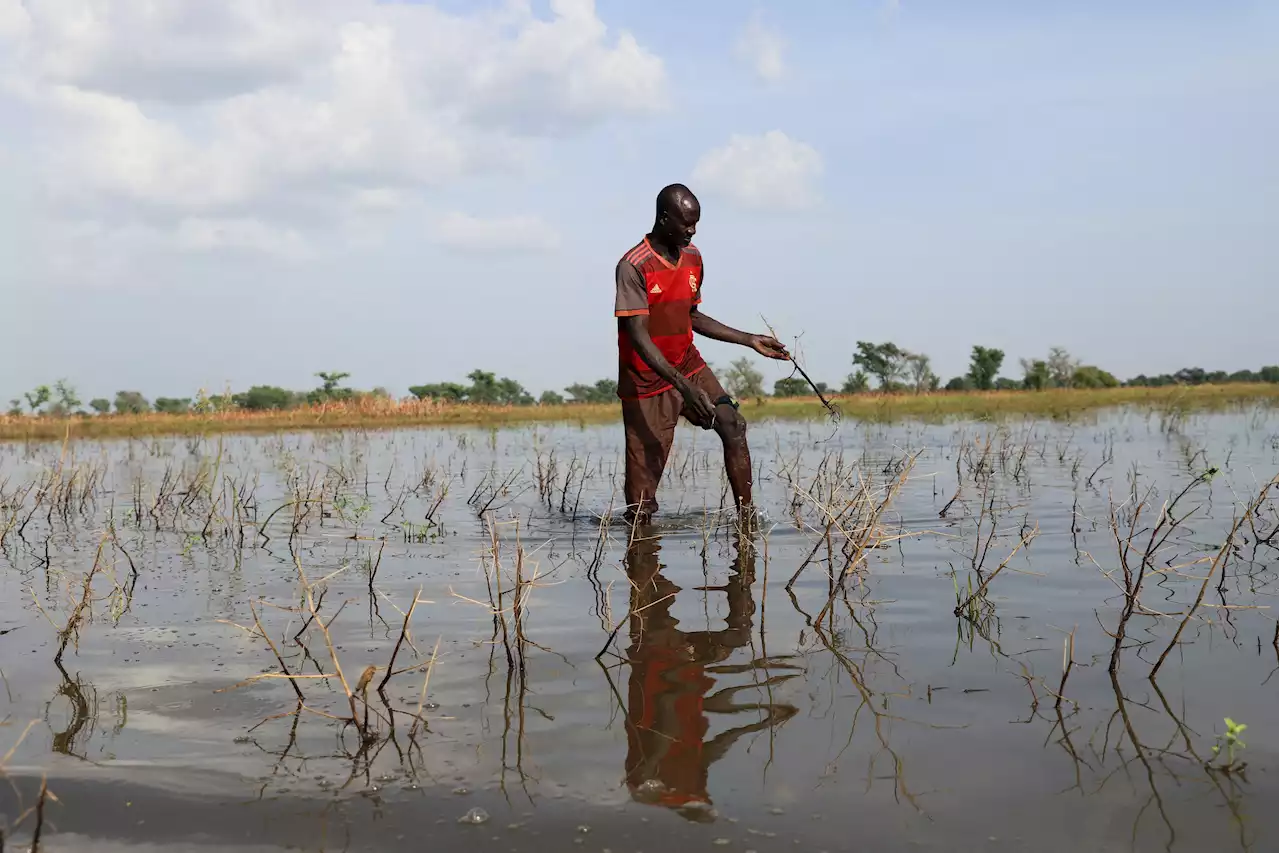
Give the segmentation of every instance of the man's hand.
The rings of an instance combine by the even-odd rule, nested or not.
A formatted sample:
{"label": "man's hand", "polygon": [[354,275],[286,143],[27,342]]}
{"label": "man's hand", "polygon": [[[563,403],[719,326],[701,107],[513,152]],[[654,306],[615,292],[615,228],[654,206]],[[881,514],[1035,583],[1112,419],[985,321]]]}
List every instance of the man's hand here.
{"label": "man's hand", "polygon": [[791,357],[783,344],[769,335],[750,335],[747,344],[754,350],[765,357],[782,360],[786,360]]}
{"label": "man's hand", "polygon": [[705,430],[714,429],[715,421],[715,407],[713,402],[706,392],[686,379],[680,382],[677,386],[685,401],[687,412],[693,416],[691,419]]}

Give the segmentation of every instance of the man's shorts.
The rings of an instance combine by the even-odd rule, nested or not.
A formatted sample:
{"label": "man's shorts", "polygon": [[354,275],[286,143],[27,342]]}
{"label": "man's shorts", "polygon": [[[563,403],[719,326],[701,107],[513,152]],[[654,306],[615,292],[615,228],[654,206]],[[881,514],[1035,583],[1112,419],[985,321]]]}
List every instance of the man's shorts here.
{"label": "man's shorts", "polygon": [[[638,510],[650,515],[657,510],[656,493],[673,442],[676,425],[681,416],[691,423],[696,423],[687,410],[683,395],[676,388],[672,387],[656,395],[643,398],[621,400],[625,437],[625,472],[624,495],[630,512]],[[706,393],[713,403],[729,396],[709,367],[705,367],[688,379]]]}

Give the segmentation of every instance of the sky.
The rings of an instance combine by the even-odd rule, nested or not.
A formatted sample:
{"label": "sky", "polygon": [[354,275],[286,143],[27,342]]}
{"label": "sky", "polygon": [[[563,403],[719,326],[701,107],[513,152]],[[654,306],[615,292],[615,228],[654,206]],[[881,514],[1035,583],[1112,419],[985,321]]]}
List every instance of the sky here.
{"label": "sky", "polygon": [[[827,0],[799,3],[710,0],[389,3],[366,0],[0,0],[0,400],[66,377],[86,400],[130,388],[153,398],[268,384],[310,389],[319,370],[349,371],[351,385],[406,394],[409,385],[458,380],[477,367],[519,380],[533,392],[616,375],[613,266],[652,224],[654,195],[669,182],[686,182],[703,202],[697,243],[707,264],[703,311],[732,326],[762,332],[765,317],[816,378],[839,385],[860,339],[929,354],[942,380],[964,372],[974,344],[1003,349],[1007,376],[1056,345],[1123,378],[1196,366],[1230,371],[1278,362],[1278,22],[1275,2],[1020,3]],[[788,371],[743,349],[703,339],[699,348],[715,366],[748,354],[771,383]]]}

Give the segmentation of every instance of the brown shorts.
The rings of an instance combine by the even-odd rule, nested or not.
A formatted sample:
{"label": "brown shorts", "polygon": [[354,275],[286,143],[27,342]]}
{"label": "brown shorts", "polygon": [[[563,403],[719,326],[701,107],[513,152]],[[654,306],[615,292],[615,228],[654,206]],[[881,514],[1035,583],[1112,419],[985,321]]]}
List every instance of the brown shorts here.
{"label": "brown shorts", "polygon": [[[640,511],[650,516],[658,507],[655,497],[673,441],[676,425],[681,416],[692,423],[682,394],[672,386],[656,395],[638,399],[622,399],[622,408],[625,438],[625,469],[624,494],[629,514]],[[728,395],[709,367],[705,367],[689,378],[694,385],[706,392],[713,402]]]}

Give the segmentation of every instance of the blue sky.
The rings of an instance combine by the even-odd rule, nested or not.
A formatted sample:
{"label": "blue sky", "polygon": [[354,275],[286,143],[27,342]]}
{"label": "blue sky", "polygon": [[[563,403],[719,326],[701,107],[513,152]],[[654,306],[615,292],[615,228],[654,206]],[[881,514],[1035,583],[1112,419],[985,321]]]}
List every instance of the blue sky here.
{"label": "blue sky", "polygon": [[[1277,362],[1277,12],[1275,4],[758,3],[634,3],[380,4],[339,0],[217,7],[132,3],[34,4],[0,0],[0,122],[9,129],[0,142],[0,397],[67,376],[86,398],[129,387],[153,396],[262,383],[310,388],[315,370],[346,369],[361,388],[459,379],[476,366],[518,379],[535,392],[615,373],[612,265],[649,227],[656,189],[683,180],[702,198],[707,314],[755,331],[763,313],[788,342],[798,334],[810,373],[838,385],[857,340],[890,341],[930,355],[943,379],[962,372],[974,343],[1004,349],[1007,375],[1056,344],[1123,377],[1195,365],[1231,370]],[[708,341],[702,351],[721,366],[740,352]],[[785,373],[758,360],[769,381]]]}

